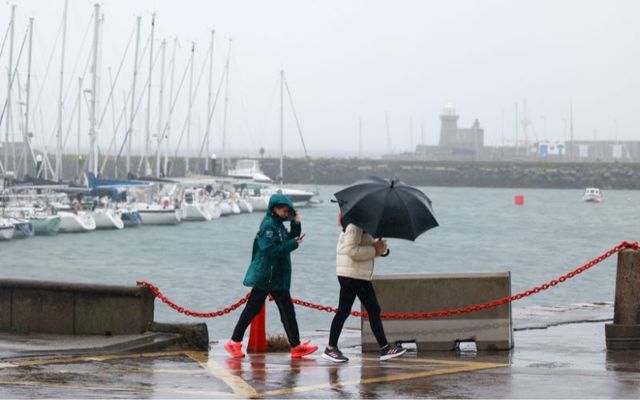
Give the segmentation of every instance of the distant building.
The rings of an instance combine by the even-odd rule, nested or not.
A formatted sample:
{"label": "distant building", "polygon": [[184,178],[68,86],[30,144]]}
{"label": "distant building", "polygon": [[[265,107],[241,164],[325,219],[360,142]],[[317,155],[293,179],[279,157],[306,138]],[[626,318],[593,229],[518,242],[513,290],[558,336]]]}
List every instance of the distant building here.
{"label": "distant building", "polygon": [[614,161],[625,162],[640,162],[640,141],[569,141],[567,144],[567,158],[571,161],[595,161],[610,162]]}
{"label": "distant building", "polygon": [[455,107],[451,104],[447,104],[444,108],[441,117],[440,115],[441,125],[439,143],[440,150],[455,156],[469,156],[478,157],[481,153],[484,146],[484,129],[480,128],[479,122],[476,118],[471,128],[458,128],[458,122],[459,116],[457,115]]}

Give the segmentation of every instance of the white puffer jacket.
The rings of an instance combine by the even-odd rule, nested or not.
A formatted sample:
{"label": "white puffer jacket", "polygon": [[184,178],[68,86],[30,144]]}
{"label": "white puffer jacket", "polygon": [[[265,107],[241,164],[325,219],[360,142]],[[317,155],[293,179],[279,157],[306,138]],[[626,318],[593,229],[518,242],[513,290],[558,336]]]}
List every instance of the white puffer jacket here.
{"label": "white puffer jacket", "polygon": [[340,276],[365,280],[371,280],[373,273],[375,255],[374,239],[370,234],[364,233],[362,229],[350,223],[345,230],[340,234],[337,245],[337,275]]}

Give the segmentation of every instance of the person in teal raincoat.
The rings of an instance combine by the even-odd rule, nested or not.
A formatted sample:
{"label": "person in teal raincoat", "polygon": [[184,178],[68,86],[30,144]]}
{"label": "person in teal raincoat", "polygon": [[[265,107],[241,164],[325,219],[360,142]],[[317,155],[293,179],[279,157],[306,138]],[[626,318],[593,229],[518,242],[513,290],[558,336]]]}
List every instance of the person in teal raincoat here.
{"label": "person in teal raincoat", "polygon": [[[282,194],[273,194],[270,199],[267,212],[260,225],[259,230],[253,242],[252,259],[242,284],[252,288],[249,298],[241,314],[233,332],[231,339],[226,342],[224,347],[233,358],[243,358],[242,341],[246,330],[253,319],[260,311],[268,295],[272,296],[278,307],[283,325],[291,347],[291,358],[298,358],[312,353],[317,350],[317,346],[310,346],[308,341],[301,343],[294,307],[290,294],[292,267],[290,253],[298,248],[303,241],[304,235],[301,235],[301,216],[294,208],[293,204],[289,198]],[[291,224],[289,231],[284,224],[288,220]]]}

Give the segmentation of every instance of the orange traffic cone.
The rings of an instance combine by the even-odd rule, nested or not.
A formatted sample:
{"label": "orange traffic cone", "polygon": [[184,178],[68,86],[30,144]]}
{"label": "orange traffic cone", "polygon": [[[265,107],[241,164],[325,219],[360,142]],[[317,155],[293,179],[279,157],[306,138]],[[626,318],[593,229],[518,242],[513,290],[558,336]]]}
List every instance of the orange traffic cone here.
{"label": "orange traffic cone", "polygon": [[255,316],[251,323],[249,339],[247,348],[247,352],[266,352],[267,347],[266,332],[266,303],[262,308],[258,315]]}

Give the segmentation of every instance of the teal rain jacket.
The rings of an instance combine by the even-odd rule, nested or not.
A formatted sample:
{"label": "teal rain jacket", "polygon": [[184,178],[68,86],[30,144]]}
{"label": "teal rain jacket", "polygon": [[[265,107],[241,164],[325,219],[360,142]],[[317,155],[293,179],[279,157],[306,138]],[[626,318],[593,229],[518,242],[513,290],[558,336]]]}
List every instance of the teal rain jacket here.
{"label": "teal rain jacket", "polygon": [[295,213],[292,201],[286,196],[281,194],[273,194],[270,199],[266,215],[263,219],[253,244],[252,262],[249,266],[243,282],[245,286],[266,290],[289,290],[291,281],[291,262],[290,253],[299,247],[295,238],[301,234],[301,224],[291,221],[291,231],[287,230],[283,223],[285,221],[272,211],[275,205],[287,205],[291,210],[289,214],[292,220]]}

